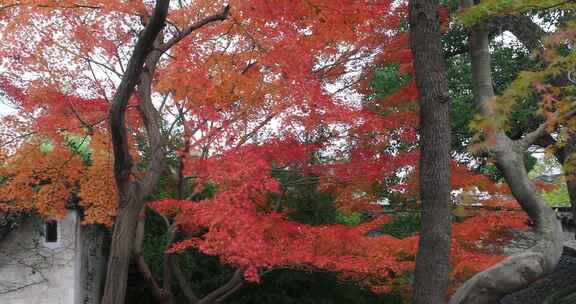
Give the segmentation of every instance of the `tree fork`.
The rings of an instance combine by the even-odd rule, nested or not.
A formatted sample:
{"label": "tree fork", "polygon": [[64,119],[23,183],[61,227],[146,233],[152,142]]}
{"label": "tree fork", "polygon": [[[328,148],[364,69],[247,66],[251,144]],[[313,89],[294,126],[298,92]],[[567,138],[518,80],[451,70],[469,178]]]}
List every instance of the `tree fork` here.
{"label": "tree fork", "polygon": [[102,304],[123,304],[125,297],[129,262],[132,254],[133,248],[132,240],[134,240],[137,222],[137,217],[144,203],[144,198],[141,194],[140,184],[131,182],[132,162],[129,154],[128,137],[125,121],[126,110],[128,101],[134,92],[138,80],[143,70],[143,66],[148,55],[153,50],[154,42],[163,29],[168,12],[170,0],[157,0],[151,19],[139,37],[137,41],[120,84],[113,98],[109,116],[110,127],[115,160],[114,167],[114,173],[118,190],[118,215],[115,221],[107,272]]}
{"label": "tree fork", "polygon": [[[514,196],[524,210],[535,224],[535,231],[539,238],[537,244],[528,251],[510,256],[501,262],[477,274],[460,287],[448,304],[494,304],[505,295],[525,287],[530,283],[551,272],[557,264],[562,254],[562,228],[554,212],[541,197],[529,179],[523,163],[523,154],[526,148],[521,140],[513,141],[492,121],[488,121],[492,124],[486,134],[487,140],[491,145],[490,150],[494,155]],[[470,32],[470,48],[472,64],[473,84],[474,97],[483,116],[490,118],[494,113],[487,103],[495,96],[492,85],[488,32],[481,24],[473,27]],[[471,6],[473,1],[465,1],[465,5]]]}

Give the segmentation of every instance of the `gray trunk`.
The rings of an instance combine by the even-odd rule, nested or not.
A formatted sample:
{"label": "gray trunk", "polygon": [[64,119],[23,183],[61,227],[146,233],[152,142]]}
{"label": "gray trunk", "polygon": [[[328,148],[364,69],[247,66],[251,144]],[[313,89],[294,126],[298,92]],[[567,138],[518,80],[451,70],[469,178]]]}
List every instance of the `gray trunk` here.
{"label": "gray trunk", "polygon": [[576,222],[576,169],[573,164],[574,164],[574,153],[576,150],[576,133],[570,132],[570,137],[567,143],[563,148],[561,152],[562,156],[557,158],[563,167],[564,174],[570,202],[572,210],[572,217],[574,222]]}
{"label": "gray trunk", "polygon": [[[528,251],[510,256],[503,261],[474,276],[461,287],[450,300],[449,304],[494,304],[505,295],[525,287],[530,283],[551,272],[558,262],[562,253],[562,228],[554,212],[542,198],[529,179],[523,163],[524,146],[512,140],[493,123],[485,133],[487,141],[490,145],[489,149],[494,155],[515,198],[534,223],[534,229],[539,238],[537,244]],[[470,46],[475,99],[479,106],[482,114],[490,119],[494,114],[488,103],[494,96],[490,66],[490,57],[487,33],[480,24],[471,29],[470,38]]]}
{"label": "gray trunk", "polygon": [[411,47],[414,59],[416,81],[420,96],[420,159],[419,164],[420,194],[422,205],[422,223],[418,253],[416,260],[415,279],[413,298],[414,304],[434,304],[445,303],[446,292],[449,281],[451,239],[450,204],[451,179],[450,175],[451,147],[450,104],[446,71],[440,38],[438,7],[438,1],[422,0],[411,0],[410,5],[410,25]]}

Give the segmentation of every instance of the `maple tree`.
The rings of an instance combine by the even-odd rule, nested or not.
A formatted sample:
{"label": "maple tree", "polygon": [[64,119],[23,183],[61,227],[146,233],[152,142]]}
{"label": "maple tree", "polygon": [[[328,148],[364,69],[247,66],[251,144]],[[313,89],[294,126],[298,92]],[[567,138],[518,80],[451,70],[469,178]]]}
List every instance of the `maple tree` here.
{"label": "maple tree", "polygon": [[[383,197],[383,191],[415,196],[415,183],[397,183],[399,174],[417,166],[417,94],[407,33],[400,31],[407,7],[387,1],[275,1],[254,0],[225,3],[217,1],[174,2],[164,1],[8,1],[0,6],[1,38],[12,43],[0,46],[5,71],[0,87],[19,109],[18,116],[3,117],[0,156],[4,162],[0,176],[7,176],[0,190],[1,209],[35,211],[50,219],[64,216],[70,196],[78,196],[78,203],[85,211],[84,223],[113,226],[114,235],[103,303],[123,303],[128,263],[132,255],[159,303],[169,302],[173,278],[191,303],[218,303],[240,288],[245,280],[257,282],[263,273],[276,268],[329,270],[378,292],[389,291],[406,280],[402,277],[413,269],[418,237],[400,239],[387,235],[370,236],[370,232],[390,220],[374,202]],[[475,242],[506,234],[508,227],[522,227],[525,217],[480,214],[454,226],[453,275],[456,285],[500,259],[495,248]],[[317,190],[330,196],[342,213],[366,210],[376,218],[356,226],[303,224],[290,218],[293,208],[284,204],[283,196],[292,194],[292,184],[279,181],[278,174],[294,174],[297,183],[317,182]],[[178,253],[187,248],[197,249],[239,269],[229,282],[203,297],[194,294],[179,271]],[[165,246],[162,287],[142,255],[144,213],[154,211],[165,219],[170,237]],[[368,63],[382,63],[400,80],[381,96],[359,103],[349,95],[370,92]],[[173,175],[176,182],[172,197],[152,200],[161,176]],[[455,165],[454,184],[462,188],[486,180]],[[90,154],[84,157],[69,139],[72,134],[90,143]],[[41,150],[44,138],[51,141],[52,151]],[[201,195],[212,186],[214,195]]]}
{"label": "maple tree", "polygon": [[[233,146],[240,146],[275,116],[280,116],[284,130],[296,133],[299,127],[314,128],[311,124],[340,122],[349,124],[360,120],[353,106],[332,102],[322,90],[323,80],[343,74],[346,61],[383,43],[382,37],[364,35],[375,27],[366,16],[379,21],[383,29],[396,27],[400,18],[387,20],[381,15],[390,15],[390,4],[373,5],[367,4],[336,10],[340,14],[328,14],[324,17],[322,11],[338,8],[338,4],[314,5],[303,3],[301,11],[293,10],[293,5],[284,4],[286,20],[275,25],[258,15],[268,13],[266,3],[232,3],[238,12],[233,21],[213,28],[213,33],[222,32],[233,40],[236,51],[229,52],[229,44],[220,47],[209,32],[191,33],[205,25],[228,17],[228,8],[197,23],[188,24],[192,10],[203,13],[222,5],[210,2],[204,10],[201,4],[177,9],[168,17],[170,26],[166,26],[166,42],[158,41],[157,46],[146,59],[168,9],[167,2],[159,2],[150,19],[145,15],[146,5],[103,2],[80,4],[72,2],[15,2],[3,7],[2,12],[16,18],[6,19],[5,38],[14,40],[14,44],[3,49],[4,57],[12,59],[7,77],[11,83],[16,79],[24,80],[20,85],[26,92],[15,98],[25,111],[33,112],[42,109],[41,117],[54,128],[49,131],[36,119],[43,136],[60,137],[64,131],[91,134],[107,127],[101,125],[107,108],[89,107],[98,117],[92,117],[73,101],[63,103],[58,91],[75,92],[85,97],[93,96],[95,103],[103,103],[113,95],[110,109],[112,141],[104,144],[114,147],[114,153],[95,149],[94,165],[89,167],[86,176],[94,175],[97,165],[110,166],[110,159],[115,159],[114,176],[120,204],[114,229],[128,234],[113,239],[112,256],[121,260],[121,264],[110,266],[109,281],[104,301],[120,301],[130,248],[122,244],[134,232],[136,215],[146,194],[153,188],[163,167],[159,117],[151,107],[152,88],[162,94],[170,94],[166,111],[177,111],[176,118],[183,126],[182,131],[188,135],[186,150],[200,149],[204,155]],[[130,145],[124,124],[125,119],[131,124],[147,130],[149,149],[153,152],[148,169],[132,177]],[[109,200],[88,188],[98,183],[86,183],[88,187],[80,187],[85,206],[90,206],[95,216],[85,221],[109,223],[110,209]],[[335,62],[315,70],[313,66],[320,56],[333,56]],[[338,36],[326,35],[324,40],[307,39],[305,20],[312,23],[315,38],[330,33]],[[64,24],[74,29],[65,37],[53,37]],[[144,34],[136,39],[132,27],[145,25]],[[103,18],[119,13],[127,17],[108,23]],[[64,66],[53,60],[57,54],[70,60]],[[143,191],[134,197],[134,188],[143,179]],[[128,105],[138,77],[137,98]],[[162,77],[152,84],[152,72],[155,68]],[[38,35],[31,48],[29,39],[22,33]],[[134,51],[123,49],[122,45],[137,42]],[[159,61],[161,54],[169,50],[169,61]],[[36,75],[31,82],[20,78],[21,74]],[[359,113],[375,122],[379,120],[368,113]],[[39,49],[47,50],[45,59],[37,53]],[[277,84],[278,76],[291,80]],[[360,9],[367,14],[352,18]],[[357,46],[350,42],[350,38],[360,39]],[[303,111],[301,115],[285,115],[299,110]],[[69,40],[74,48],[62,47]],[[315,19],[306,20],[306,14],[311,14]],[[335,32],[334,25],[345,25]],[[54,24],[39,24],[52,19]],[[339,47],[346,47],[350,51],[342,52]],[[146,71],[140,68],[146,60]],[[107,58],[103,62],[93,57]],[[121,80],[117,88],[114,79]],[[258,123],[255,129],[248,123]],[[186,44],[182,39],[196,42]],[[44,14],[52,18],[38,18]],[[134,108],[138,104],[140,116]],[[108,156],[108,163],[100,162]],[[180,77],[184,74],[197,77]],[[347,42],[340,46],[338,40]],[[104,73],[108,79],[100,79]],[[35,104],[26,101],[36,100]]]}
{"label": "maple tree", "polygon": [[[537,244],[526,252],[514,255],[476,275],[458,290],[449,303],[490,303],[513,291],[521,288],[553,271],[562,253],[562,229],[554,213],[529,180],[523,164],[524,154],[527,149],[548,137],[555,132],[570,129],[571,107],[561,107],[560,102],[551,107],[551,99],[546,93],[542,94],[539,106],[544,121],[532,131],[528,132],[518,139],[512,138],[507,134],[505,125],[513,105],[516,101],[515,95],[519,92],[525,96],[534,93],[532,88],[541,93],[547,90],[541,82],[548,81],[555,84],[555,91],[563,91],[567,86],[561,84],[562,72],[556,69],[556,74],[541,78],[543,74],[533,71],[521,73],[515,82],[500,96],[495,95],[493,85],[491,80],[489,42],[485,21],[486,13],[501,13],[510,10],[523,10],[531,6],[544,8],[563,7],[571,4],[567,2],[553,1],[520,1],[514,4],[497,1],[485,1],[473,7],[471,2],[466,2],[466,7],[472,7],[462,20],[474,20],[470,32],[470,51],[475,99],[483,116],[482,124],[484,144],[480,148],[495,157],[513,193],[522,207],[535,224],[535,231],[538,236]],[[556,155],[559,159],[571,157],[572,151],[569,145],[563,152]],[[553,50],[544,42],[544,47],[537,50],[541,56]],[[553,63],[550,67],[546,59],[543,63],[546,70],[555,68]],[[567,120],[564,125],[555,125],[558,118]],[[573,174],[568,166],[564,166],[566,176]],[[570,79],[570,71],[566,75]],[[482,293],[482,289],[490,291]],[[527,274],[526,269],[532,270]]]}

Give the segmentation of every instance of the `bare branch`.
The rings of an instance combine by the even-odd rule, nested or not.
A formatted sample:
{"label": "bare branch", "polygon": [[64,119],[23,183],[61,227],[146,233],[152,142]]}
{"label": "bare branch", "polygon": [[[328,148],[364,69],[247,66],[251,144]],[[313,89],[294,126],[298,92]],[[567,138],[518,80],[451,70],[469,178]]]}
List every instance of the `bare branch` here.
{"label": "bare branch", "polygon": [[229,292],[238,288],[237,285],[242,283],[244,273],[245,269],[243,268],[238,268],[234,274],[228,282],[222,286],[211,292],[199,301],[198,304],[207,304],[212,303],[221,297],[229,293]]}
{"label": "bare branch", "polygon": [[153,296],[158,303],[163,303],[168,295],[166,291],[159,286],[154,277],[142,253],[142,247],[145,231],[145,208],[142,208],[142,210],[138,220],[136,231],[136,235],[134,243],[134,248],[133,253],[136,265],[143,278],[150,288],[152,292]]}
{"label": "bare branch", "polygon": [[244,285],[243,282],[239,282],[234,287],[230,289],[225,293],[216,299],[215,302],[217,304],[221,303],[226,299],[237,291]]}
{"label": "bare branch", "polygon": [[241,146],[254,136],[255,134],[271,120],[276,116],[276,112],[267,117],[257,126],[251,131],[243,136],[239,141],[236,146],[237,147]]}
{"label": "bare branch", "polygon": [[[72,3],[74,4],[64,5],[60,5],[40,4],[36,4],[35,7],[44,8],[66,9],[77,9],[81,8],[86,9],[102,9],[102,7],[96,6],[87,5]],[[26,5],[23,3],[12,3],[14,4],[9,4],[4,6],[0,6],[0,11],[16,7]]]}
{"label": "bare branch", "polygon": [[171,261],[172,270],[181,289],[184,295],[190,303],[198,303],[199,299],[194,293],[180,267],[179,262],[179,255],[173,255]]}
{"label": "bare branch", "polygon": [[194,31],[208,24],[218,21],[222,21],[226,20],[229,14],[230,8],[229,4],[224,7],[223,11],[218,14],[212,15],[192,24],[188,27],[165,43],[161,45],[159,49],[165,52],[177,43],[183,39]]}
{"label": "bare branch", "polygon": [[91,61],[86,61],[89,68],[94,81],[98,86],[100,90],[102,95],[107,102],[110,103],[110,101],[107,96],[105,91],[101,84],[98,80],[96,76],[96,74],[90,62]]}
{"label": "bare branch", "polygon": [[518,140],[518,142],[523,149],[528,149],[537,139],[544,135],[548,133],[547,129],[550,123],[551,122],[547,121],[538,126],[535,130],[527,134],[522,138]]}
{"label": "bare branch", "polygon": [[550,118],[541,124],[533,131],[527,134],[522,138],[516,141],[522,148],[527,149],[537,141],[541,137],[548,134],[548,128],[557,121],[567,119],[575,115],[576,115],[576,109],[572,109],[572,110],[568,112],[561,115],[555,112],[554,119],[550,120]]}
{"label": "bare branch", "polygon": [[125,73],[125,71],[124,67],[122,63],[122,58],[120,57],[119,48],[116,48],[114,55],[118,61],[118,64],[122,73]]}
{"label": "bare branch", "polygon": [[30,136],[37,134],[37,132],[33,131],[34,132],[30,132],[13,137],[11,140],[6,141],[2,143],[0,143],[0,148],[2,148],[9,145],[14,143],[19,140],[21,140]]}
{"label": "bare branch", "polygon": [[54,45],[59,48],[59,49],[76,57],[84,60],[90,63],[94,64],[103,68],[104,69],[109,71],[113,73],[120,78],[122,78],[123,74],[116,71],[113,67],[108,65],[108,64],[98,61],[88,56],[85,56],[80,54],[73,51],[68,47],[55,43]]}
{"label": "bare branch", "polygon": [[257,64],[257,61],[253,61],[251,62],[241,71],[241,75],[245,75],[248,71],[251,68]]}
{"label": "bare branch", "polygon": [[18,291],[26,288],[32,286],[45,283],[48,280],[44,279],[43,280],[29,283],[24,285],[9,289],[0,291],[0,294],[6,294]]}
{"label": "bare branch", "polygon": [[90,134],[92,133],[95,126],[105,121],[106,119],[107,118],[103,118],[93,123],[89,123],[82,119],[80,115],[75,109],[72,104],[70,107],[71,111],[81,124],[83,127],[87,129],[87,130]]}
{"label": "bare branch", "polygon": [[168,92],[164,94],[163,99],[160,106],[158,110],[159,113],[163,113],[162,112],[165,106],[169,96],[170,96],[170,92]]}

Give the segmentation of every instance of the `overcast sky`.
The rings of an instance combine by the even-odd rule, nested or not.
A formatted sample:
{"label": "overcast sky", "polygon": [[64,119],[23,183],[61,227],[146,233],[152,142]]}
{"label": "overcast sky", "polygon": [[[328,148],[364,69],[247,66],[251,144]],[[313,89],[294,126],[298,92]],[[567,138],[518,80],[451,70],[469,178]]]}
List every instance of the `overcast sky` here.
{"label": "overcast sky", "polygon": [[3,102],[0,96],[0,116],[3,116],[8,114],[14,111],[13,110],[13,109],[9,107],[4,103]]}

